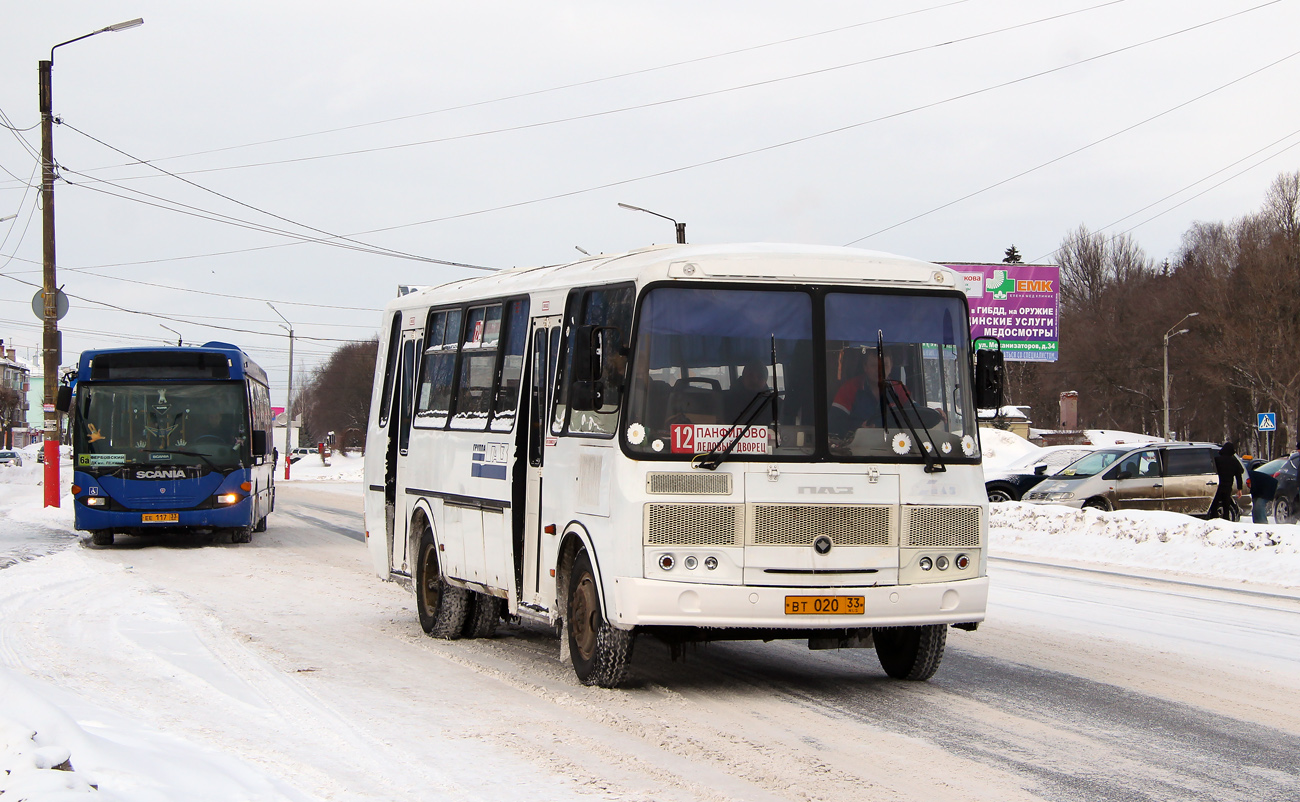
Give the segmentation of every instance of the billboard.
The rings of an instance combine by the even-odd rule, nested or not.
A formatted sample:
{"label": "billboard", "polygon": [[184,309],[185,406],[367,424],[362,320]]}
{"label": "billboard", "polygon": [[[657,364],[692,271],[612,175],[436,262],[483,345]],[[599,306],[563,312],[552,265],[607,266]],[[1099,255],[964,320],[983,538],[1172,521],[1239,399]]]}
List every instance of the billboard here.
{"label": "billboard", "polygon": [[[1055,362],[1058,354],[1059,290],[1059,265],[987,264],[946,264],[961,275],[970,307],[972,338],[993,337],[999,339],[1007,360]],[[991,347],[992,343],[982,342],[978,347]]]}

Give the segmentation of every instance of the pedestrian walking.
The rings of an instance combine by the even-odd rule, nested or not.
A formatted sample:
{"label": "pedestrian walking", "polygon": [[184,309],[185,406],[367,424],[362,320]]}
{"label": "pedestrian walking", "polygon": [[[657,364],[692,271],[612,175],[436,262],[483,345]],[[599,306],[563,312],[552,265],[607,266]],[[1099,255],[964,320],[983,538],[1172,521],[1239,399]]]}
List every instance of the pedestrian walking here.
{"label": "pedestrian walking", "polygon": [[1252,497],[1252,521],[1257,524],[1268,524],[1268,511],[1274,499],[1278,483],[1275,477],[1257,470],[1258,464],[1256,468],[1250,469],[1247,475]]}
{"label": "pedestrian walking", "polygon": [[1218,487],[1209,511],[1209,517],[1235,520],[1237,509],[1233,494],[1233,485],[1236,484],[1236,498],[1240,498],[1244,488],[1244,469],[1235,452],[1235,443],[1228,441],[1221,446],[1219,453],[1214,459],[1218,481]]}

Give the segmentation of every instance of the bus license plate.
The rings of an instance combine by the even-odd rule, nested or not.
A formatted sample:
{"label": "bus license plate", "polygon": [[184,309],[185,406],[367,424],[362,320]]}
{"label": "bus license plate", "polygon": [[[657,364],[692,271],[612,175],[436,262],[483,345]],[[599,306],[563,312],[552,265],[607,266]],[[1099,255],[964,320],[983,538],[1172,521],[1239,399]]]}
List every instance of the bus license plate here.
{"label": "bus license plate", "polygon": [[865,611],[864,596],[785,596],[785,615],[862,615]]}
{"label": "bus license plate", "polygon": [[169,514],[142,514],[142,523],[175,523],[179,521],[179,515],[175,513]]}

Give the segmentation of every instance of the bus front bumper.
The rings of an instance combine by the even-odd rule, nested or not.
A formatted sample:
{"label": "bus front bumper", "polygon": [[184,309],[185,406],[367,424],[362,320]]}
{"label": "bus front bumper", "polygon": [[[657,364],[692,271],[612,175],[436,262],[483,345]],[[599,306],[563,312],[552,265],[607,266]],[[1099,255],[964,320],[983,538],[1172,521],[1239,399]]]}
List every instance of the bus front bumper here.
{"label": "bus front bumper", "polygon": [[[614,579],[614,614],[612,622],[621,629],[636,626],[680,626],[793,629],[831,629],[981,622],[985,618],[988,590],[988,577],[980,577],[961,581],[892,586],[815,588],[803,587],[730,586],[620,577]],[[864,597],[864,613],[857,615],[831,614],[786,614],[786,597]]]}
{"label": "bus front bumper", "polygon": [[[209,509],[124,511],[102,510],[89,507],[79,501],[75,502],[75,529],[83,531],[112,530],[120,531],[137,530],[196,529],[217,529],[245,527],[250,525],[252,513],[252,499],[247,497],[234,504]],[[160,520],[145,521],[145,515],[175,515],[175,521]]]}

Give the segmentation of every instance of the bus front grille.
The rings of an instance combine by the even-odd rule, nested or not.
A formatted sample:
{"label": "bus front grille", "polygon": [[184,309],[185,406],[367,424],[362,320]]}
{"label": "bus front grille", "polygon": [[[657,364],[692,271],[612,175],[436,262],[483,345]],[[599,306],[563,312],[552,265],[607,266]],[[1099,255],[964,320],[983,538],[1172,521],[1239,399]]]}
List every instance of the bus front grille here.
{"label": "bus front grille", "polygon": [[895,542],[891,536],[895,528],[891,506],[840,505],[753,504],[753,525],[751,545],[809,546],[820,536],[825,535],[837,546],[887,546]]}
{"label": "bus front grille", "polygon": [[734,546],[743,544],[743,507],[739,505],[693,504],[660,504],[652,503],[645,505],[645,522],[646,544],[653,545],[695,546]]}
{"label": "bus front grille", "polygon": [[977,548],[980,544],[980,508],[955,506],[904,506],[904,545],[914,547],[941,548]]}
{"label": "bus front grille", "polygon": [[727,473],[652,472],[647,474],[646,483],[646,493],[651,494],[706,495],[728,495],[732,492],[731,475]]}

